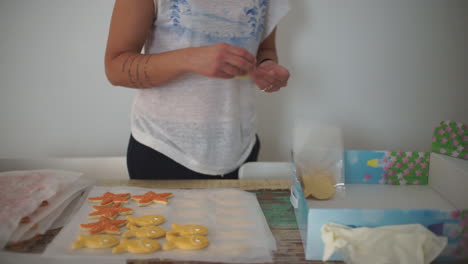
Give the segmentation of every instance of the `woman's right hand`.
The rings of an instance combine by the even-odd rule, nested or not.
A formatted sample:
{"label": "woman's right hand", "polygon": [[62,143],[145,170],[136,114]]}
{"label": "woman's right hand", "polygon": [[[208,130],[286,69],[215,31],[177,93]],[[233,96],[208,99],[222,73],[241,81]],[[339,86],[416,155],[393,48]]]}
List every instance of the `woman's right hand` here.
{"label": "woman's right hand", "polygon": [[189,48],[188,61],[190,71],[212,78],[220,78],[229,79],[238,76],[243,76],[249,74],[254,70],[256,62],[256,58],[246,50],[237,46],[232,45],[225,43],[220,43],[211,45],[199,47]]}

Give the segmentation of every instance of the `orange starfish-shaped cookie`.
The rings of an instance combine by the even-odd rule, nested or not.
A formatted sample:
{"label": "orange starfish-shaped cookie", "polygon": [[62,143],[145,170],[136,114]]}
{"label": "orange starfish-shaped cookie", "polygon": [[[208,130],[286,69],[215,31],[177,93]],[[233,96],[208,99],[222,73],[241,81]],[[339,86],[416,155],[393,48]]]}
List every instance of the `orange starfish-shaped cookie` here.
{"label": "orange starfish-shaped cookie", "polygon": [[131,198],[137,201],[139,206],[144,206],[148,205],[152,203],[158,203],[166,205],[168,204],[168,198],[172,197],[173,193],[157,193],[150,191],[142,195],[135,195]]}
{"label": "orange starfish-shaped cookie", "polygon": [[91,219],[98,218],[102,216],[106,217],[110,219],[114,219],[116,216],[121,215],[128,215],[133,213],[133,210],[130,208],[121,208],[121,203],[116,203],[118,204],[113,204],[109,206],[93,206],[93,208],[94,212],[88,215],[88,218]]}
{"label": "orange starfish-shaped cookie", "polygon": [[102,196],[96,197],[92,197],[88,198],[88,201],[94,203],[100,203],[100,205],[109,205],[113,203],[127,203],[130,196],[130,193],[126,193],[116,194],[109,192],[105,192]]}
{"label": "orange starfish-shaped cookie", "polygon": [[125,225],[126,221],[125,219],[121,220],[111,220],[105,217],[101,217],[99,221],[91,223],[85,224],[81,224],[80,226],[82,231],[87,231],[91,234],[103,233],[114,234],[120,234],[120,228],[118,227]]}

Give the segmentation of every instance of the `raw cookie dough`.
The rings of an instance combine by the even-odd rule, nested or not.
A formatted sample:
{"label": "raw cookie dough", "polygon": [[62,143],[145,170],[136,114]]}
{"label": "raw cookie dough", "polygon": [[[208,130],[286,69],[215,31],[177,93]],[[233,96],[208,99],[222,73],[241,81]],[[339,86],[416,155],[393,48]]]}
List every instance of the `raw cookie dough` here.
{"label": "raw cookie dough", "polygon": [[319,200],[325,200],[329,199],[333,197],[335,193],[335,184],[333,176],[330,172],[325,171],[315,172],[309,172],[305,171],[302,175],[302,179],[304,187],[304,194],[306,198],[312,197]]}

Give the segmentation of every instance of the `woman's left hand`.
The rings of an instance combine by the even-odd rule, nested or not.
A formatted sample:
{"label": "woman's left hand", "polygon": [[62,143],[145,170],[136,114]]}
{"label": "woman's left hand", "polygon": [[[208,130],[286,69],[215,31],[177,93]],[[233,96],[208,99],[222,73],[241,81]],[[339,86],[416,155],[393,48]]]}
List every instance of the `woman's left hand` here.
{"label": "woman's left hand", "polygon": [[278,64],[272,60],[267,60],[256,67],[251,75],[254,82],[260,90],[270,93],[278,91],[282,88],[286,86],[290,75],[289,71],[284,67]]}

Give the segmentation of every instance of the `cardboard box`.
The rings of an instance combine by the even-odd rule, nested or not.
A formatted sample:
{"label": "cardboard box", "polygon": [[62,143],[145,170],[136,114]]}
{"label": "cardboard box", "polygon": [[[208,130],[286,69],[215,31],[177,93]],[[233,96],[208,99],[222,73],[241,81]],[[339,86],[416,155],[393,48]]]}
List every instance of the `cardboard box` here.
{"label": "cardboard box", "polygon": [[[292,172],[291,203],[293,204],[305,251],[307,260],[322,260],[323,246],[320,228],[329,221],[352,227],[374,227],[386,225],[422,224],[437,235],[448,237],[448,245],[437,260],[451,260],[468,259],[468,161],[440,155],[435,153],[413,152],[408,153],[377,151],[345,151],[345,168],[346,190],[344,195],[337,193],[333,199],[325,201],[311,200],[305,199],[301,185],[296,174]],[[343,260],[339,255],[334,254],[331,260]],[[424,165],[425,161],[430,164],[430,168]]]}

